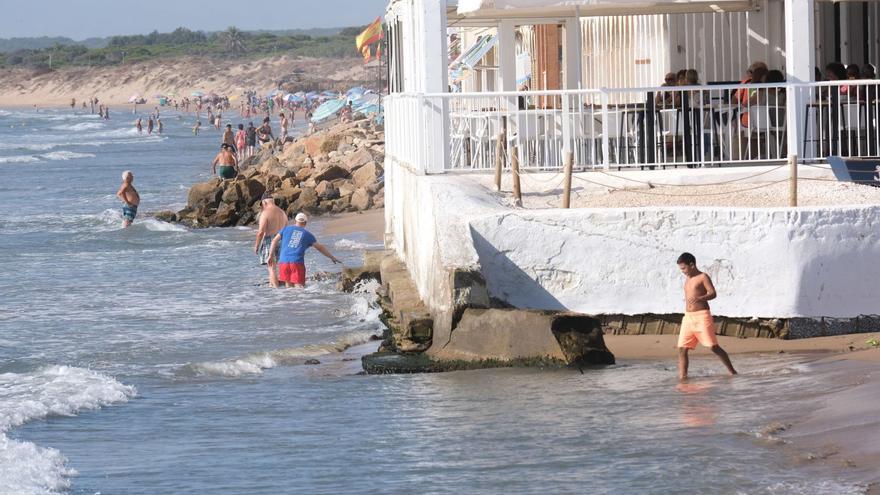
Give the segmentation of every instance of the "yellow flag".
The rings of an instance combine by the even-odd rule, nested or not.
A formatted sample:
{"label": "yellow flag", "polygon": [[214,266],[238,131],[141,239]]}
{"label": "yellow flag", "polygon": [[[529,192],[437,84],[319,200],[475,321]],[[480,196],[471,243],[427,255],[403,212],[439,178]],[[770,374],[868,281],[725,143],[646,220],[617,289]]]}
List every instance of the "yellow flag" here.
{"label": "yellow flag", "polygon": [[377,17],[361,34],[356,37],[356,46],[358,50],[362,52],[364,46],[369,45],[381,39],[383,35],[381,17]]}

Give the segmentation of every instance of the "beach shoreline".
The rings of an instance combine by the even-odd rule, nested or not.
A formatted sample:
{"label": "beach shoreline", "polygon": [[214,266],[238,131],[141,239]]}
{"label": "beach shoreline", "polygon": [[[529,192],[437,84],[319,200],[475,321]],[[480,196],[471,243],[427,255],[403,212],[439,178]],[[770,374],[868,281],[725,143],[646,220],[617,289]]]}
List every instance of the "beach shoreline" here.
{"label": "beach shoreline", "polygon": [[[866,342],[880,338],[880,333],[867,334],[855,334],[792,340],[753,338],[718,337],[719,343],[732,357],[735,365],[737,356],[769,354],[785,354],[802,358],[810,373],[834,375],[834,390],[815,397],[817,407],[807,411],[784,413],[775,418],[768,418],[767,424],[761,426],[772,440],[767,444],[778,447],[796,465],[821,464],[866,486],[866,495],[880,494],[880,476],[874,468],[880,463],[880,417],[876,413],[880,398],[880,348],[874,348]],[[666,362],[673,370],[676,364],[676,335],[604,335],[606,344],[619,361],[643,361]],[[705,348],[700,347],[691,353],[692,358],[714,360],[714,356]],[[748,379],[749,369],[739,369],[742,376],[735,379]]]}

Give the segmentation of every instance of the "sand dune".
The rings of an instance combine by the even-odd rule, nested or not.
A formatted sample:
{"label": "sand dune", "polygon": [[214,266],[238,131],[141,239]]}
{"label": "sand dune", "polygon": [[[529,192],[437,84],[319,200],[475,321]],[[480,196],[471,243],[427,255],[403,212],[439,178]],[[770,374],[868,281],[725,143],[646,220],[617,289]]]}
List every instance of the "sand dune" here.
{"label": "sand dune", "polygon": [[121,66],[96,68],[77,67],[42,73],[29,69],[0,69],[0,106],[56,106],[69,104],[71,97],[80,101],[95,96],[111,106],[127,105],[130,96],[137,93],[144,95],[152,103],[154,94],[175,93],[182,96],[198,91],[235,95],[249,89],[264,91],[277,87],[282,81],[289,88],[308,90],[313,89],[346,89],[356,84],[369,84],[369,77],[376,77],[377,69],[365,70],[360,59],[326,59],[280,56],[249,61],[231,61],[197,57],[187,57],[152,61]]}

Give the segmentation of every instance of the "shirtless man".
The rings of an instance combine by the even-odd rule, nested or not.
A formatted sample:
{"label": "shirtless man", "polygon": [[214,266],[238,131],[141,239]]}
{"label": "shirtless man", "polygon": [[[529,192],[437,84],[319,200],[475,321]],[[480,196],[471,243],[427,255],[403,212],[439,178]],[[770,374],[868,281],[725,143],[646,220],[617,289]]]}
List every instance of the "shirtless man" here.
{"label": "shirtless man", "polygon": [[697,342],[711,350],[714,354],[718,356],[731,375],[737,374],[726,352],[718,345],[715,333],[715,328],[708,302],[716,297],[716,291],[709,276],[697,269],[695,256],[687,252],[680,255],[677,261],[679,269],[687,277],[684,286],[686,302],[686,311],[683,318],[677,345],[679,352],[678,362],[679,380],[686,381],[689,363],[688,356],[688,351],[696,348]]}
{"label": "shirtless man", "polygon": [[[213,161],[212,164],[212,174],[218,174],[221,179],[234,179],[237,174],[237,160],[227,144],[223,143],[220,151]],[[219,166],[219,174],[218,171],[218,164]]]}
{"label": "shirtless man", "polygon": [[126,228],[131,225],[136,216],[140,200],[139,194],[133,185],[133,173],[129,170],[125,170],[122,175],[122,185],[116,194],[124,203],[122,210],[123,220],[123,227]]}
{"label": "shirtless man", "polygon": [[276,244],[276,253],[271,251],[272,240],[279,231],[287,225],[287,216],[284,210],[275,205],[274,198],[269,194],[264,194],[261,200],[261,213],[259,219],[259,226],[254,245],[254,252],[259,255],[260,265],[268,265],[269,278],[271,286],[277,288],[279,285],[277,271],[278,246]]}

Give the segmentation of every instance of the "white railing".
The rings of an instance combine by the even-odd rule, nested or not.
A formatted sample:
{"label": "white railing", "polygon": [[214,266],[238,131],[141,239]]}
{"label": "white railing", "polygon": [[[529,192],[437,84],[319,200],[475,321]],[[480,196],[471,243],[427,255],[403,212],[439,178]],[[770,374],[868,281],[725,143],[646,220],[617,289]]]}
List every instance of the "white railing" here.
{"label": "white railing", "polygon": [[[871,157],[880,155],[880,81],[855,80],[823,83],[732,85],[487,93],[395,94],[386,97],[387,154],[395,160],[426,172],[461,171],[487,171],[499,166],[509,168],[513,159],[524,170],[561,169],[569,152],[575,169],[696,167],[777,163],[788,158],[790,143],[797,143],[793,153],[806,162],[824,161],[827,156]],[[443,150],[442,163],[437,165],[438,154]]]}

